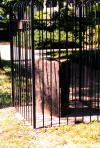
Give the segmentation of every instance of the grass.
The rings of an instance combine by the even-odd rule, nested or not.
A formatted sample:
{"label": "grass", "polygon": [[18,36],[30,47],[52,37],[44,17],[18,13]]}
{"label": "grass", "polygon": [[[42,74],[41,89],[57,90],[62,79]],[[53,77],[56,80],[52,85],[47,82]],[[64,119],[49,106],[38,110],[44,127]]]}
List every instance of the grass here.
{"label": "grass", "polygon": [[11,104],[11,75],[10,62],[9,61],[1,60],[0,76],[0,108],[6,106],[7,104],[7,106]]}
{"label": "grass", "polygon": [[62,141],[66,141],[67,144],[69,140],[70,141],[75,144],[79,144],[77,143],[84,144],[95,144],[99,143],[100,145],[100,123],[95,121],[93,123],[87,124],[80,124],[72,126],[71,125],[67,126],[62,126],[57,128],[53,128],[46,130],[46,132],[50,132],[50,133],[54,132],[52,133],[56,135],[59,137],[64,136],[61,141],[64,142]]}
{"label": "grass", "polygon": [[30,132],[31,132],[28,126],[24,124],[24,122],[23,121],[19,121],[15,116],[15,114],[14,116],[15,110],[13,109],[2,109],[0,112],[0,117],[5,114],[5,118],[2,119],[4,120],[0,120],[0,136],[1,134],[0,139],[0,148],[9,147],[7,148],[11,147],[15,147],[13,148],[19,147],[17,148],[29,147],[29,144],[31,144],[27,142],[35,137],[31,135]]}
{"label": "grass", "polygon": [[16,112],[14,108],[9,108],[5,109],[1,109],[0,112],[0,148],[7,148],[11,147],[18,148],[67,148],[74,148],[72,147],[79,148],[99,148],[100,146],[100,122],[97,122],[95,121],[89,124],[83,124],[83,123],[75,125],[69,125],[57,127],[54,127],[46,129],[38,129],[34,130],[29,127],[29,126],[25,124],[24,120],[19,120],[16,115]]}

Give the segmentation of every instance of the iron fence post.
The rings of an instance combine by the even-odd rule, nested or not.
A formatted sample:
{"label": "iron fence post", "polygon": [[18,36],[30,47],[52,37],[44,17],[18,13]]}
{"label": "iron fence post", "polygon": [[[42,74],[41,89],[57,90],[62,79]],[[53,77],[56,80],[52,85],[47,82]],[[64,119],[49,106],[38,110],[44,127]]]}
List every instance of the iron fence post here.
{"label": "iron fence post", "polygon": [[11,81],[12,85],[11,83],[12,87],[12,103],[14,108],[14,67],[13,54],[13,31],[12,27],[13,15],[13,11],[11,8],[10,13],[10,51],[11,65],[11,79],[12,83]]}
{"label": "iron fence post", "polygon": [[79,61],[79,101],[81,101],[82,93],[81,94],[82,80],[82,7],[80,3],[79,10],[79,58],[80,56]]}
{"label": "iron fence post", "polygon": [[32,97],[33,111],[33,127],[36,128],[36,104],[35,89],[35,57],[34,42],[34,1],[32,0],[31,3],[31,43],[32,57]]}
{"label": "iron fence post", "polygon": [[18,58],[19,62],[19,100],[18,98],[19,102],[18,106],[21,107],[21,33],[19,29],[18,31],[18,48],[19,58],[18,56],[19,60]]}

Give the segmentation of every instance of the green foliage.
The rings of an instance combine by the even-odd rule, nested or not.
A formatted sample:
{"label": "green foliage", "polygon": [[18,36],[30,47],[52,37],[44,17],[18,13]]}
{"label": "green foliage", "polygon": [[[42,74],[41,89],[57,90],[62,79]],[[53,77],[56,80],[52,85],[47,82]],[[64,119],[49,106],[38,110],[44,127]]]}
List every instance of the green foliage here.
{"label": "green foliage", "polygon": [[0,6],[1,10],[0,8],[0,14],[3,18],[2,22],[4,23],[8,23],[9,19],[9,14],[12,7],[17,1],[21,1],[19,0],[1,0],[0,2]]}
{"label": "green foliage", "polygon": [[7,15],[5,15],[5,9],[0,9],[0,17],[1,15],[0,21],[1,19],[3,23],[7,23],[9,18],[9,16]]}
{"label": "green foliage", "polygon": [[43,17],[45,20],[47,16],[48,20],[50,18],[50,14],[48,12],[44,11],[38,11],[40,12],[36,12],[34,15],[34,19],[37,20],[41,20]]}
{"label": "green foliage", "polygon": [[47,11],[47,13],[44,11],[38,11],[40,12],[36,12],[34,15],[34,28],[39,29],[39,30],[46,29],[46,23],[41,20],[44,19],[46,20],[46,18],[49,19],[50,17],[50,15]]}
{"label": "green foliage", "polygon": [[[73,22],[75,21],[73,8],[62,8],[60,11],[60,15],[59,12],[54,12],[53,16],[52,17],[52,18],[54,22],[55,25],[55,22],[58,22],[58,23],[56,23],[56,27],[59,28],[59,26],[60,25],[60,28],[61,30],[65,30],[66,32],[66,25],[69,31],[72,30],[73,30]],[[60,24],[59,23],[59,22],[60,20]]]}

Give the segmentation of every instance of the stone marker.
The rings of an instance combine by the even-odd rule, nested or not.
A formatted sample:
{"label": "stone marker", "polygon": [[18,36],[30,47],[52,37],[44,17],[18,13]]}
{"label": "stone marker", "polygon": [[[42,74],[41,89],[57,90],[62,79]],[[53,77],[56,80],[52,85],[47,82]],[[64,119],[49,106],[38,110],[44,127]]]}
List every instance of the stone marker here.
{"label": "stone marker", "polygon": [[[36,70],[36,111],[39,112],[43,112],[43,109],[45,114],[51,114],[57,116],[62,116],[66,115],[67,108],[69,103],[69,94],[70,76],[70,61],[65,59],[61,60],[60,61],[60,65],[58,60],[54,58],[45,58],[43,59],[37,59],[36,62],[35,66]],[[60,115],[59,113],[60,111]]]}

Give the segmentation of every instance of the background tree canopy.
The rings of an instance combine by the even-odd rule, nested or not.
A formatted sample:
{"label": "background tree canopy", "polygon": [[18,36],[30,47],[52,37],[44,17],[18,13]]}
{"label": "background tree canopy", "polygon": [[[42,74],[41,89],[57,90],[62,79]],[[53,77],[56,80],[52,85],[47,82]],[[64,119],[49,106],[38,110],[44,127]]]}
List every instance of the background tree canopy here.
{"label": "background tree canopy", "polygon": [[[0,6],[2,9],[3,13],[0,12],[0,15],[2,15],[2,14],[6,16],[10,11],[11,8],[16,2],[21,1],[23,0],[0,0]],[[67,1],[65,0],[49,0],[52,1],[54,3],[56,3],[58,1],[62,3],[63,1]],[[89,1],[87,0],[76,0],[76,2],[80,3],[78,2],[84,2]],[[72,3],[75,2],[75,0],[68,0],[69,4],[71,1]],[[43,2],[44,0],[34,0],[37,2],[38,1],[39,2]],[[90,2],[91,0],[89,0]],[[95,1],[93,0],[91,1]]]}
{"label": "background tree canopy", "polygon": [[9,18],[9,13],[12,6],[18,1],[20,0],[1,0],[0,5],[0,16],[4,17],[3,18],[3,22],[6,23],[8,22]]}

